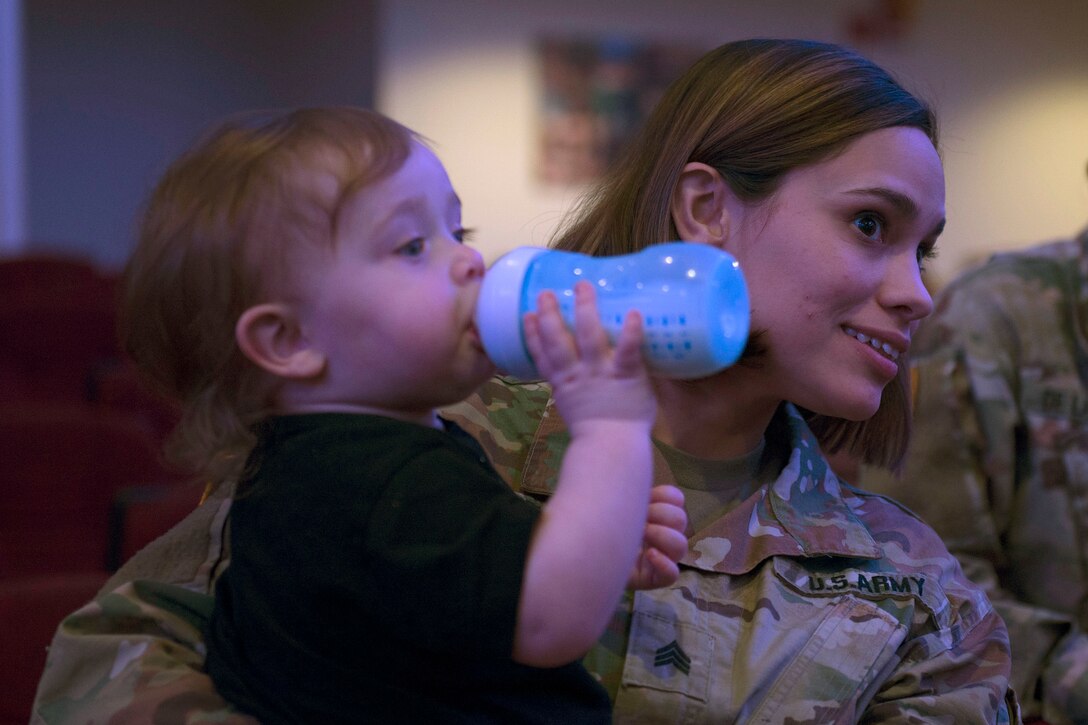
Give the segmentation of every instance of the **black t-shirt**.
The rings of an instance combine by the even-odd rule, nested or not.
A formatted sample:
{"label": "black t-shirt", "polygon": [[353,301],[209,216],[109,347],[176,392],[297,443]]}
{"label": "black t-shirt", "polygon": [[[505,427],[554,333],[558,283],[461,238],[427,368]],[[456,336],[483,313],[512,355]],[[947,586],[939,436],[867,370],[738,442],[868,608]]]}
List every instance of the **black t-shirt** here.
{"label": "black t-shirt", "polygon": [[539,509],[511,491],[490,465],[476,441],[451,423],[443,431],[379,416],[326,413],[277,417],[262,425],[250,469],[256,472],[240,486],[230,513],[232,563],[217,584],[215,609],[208,634],[208,669],[221,695],[265,723],[416,723],[610,722],[610,707],[604,689],[577,663],[554,669],[531,668],[513,662],[510,656],[525,558]]}

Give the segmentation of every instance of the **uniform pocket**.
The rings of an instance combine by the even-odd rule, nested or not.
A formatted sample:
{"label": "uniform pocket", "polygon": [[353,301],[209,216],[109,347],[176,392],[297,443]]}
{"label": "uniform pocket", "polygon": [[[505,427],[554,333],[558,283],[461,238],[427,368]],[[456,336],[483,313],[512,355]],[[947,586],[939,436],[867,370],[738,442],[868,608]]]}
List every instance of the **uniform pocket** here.
{"label": "uniform pocket", "polygon": [[853,722],[860,708],[865,706],[857,700],[868,688],[875,675],[882,670],[906,635],[907,629],[892,616],[870,602],[846,595],[829,606],[801,649],[795,654],[759,703],[742,719],[752,723],[781,723],[794,719],[807,722]]}
{"label": "uniform pocket", "polygon": [[666,692],[679,693],[703,702],[708,700],[715,640],[706,629],[677,616],[672,602],[659,602],[646,596],[640,601],[632,619],[630,639],[622,680],[623,686],[647,687]]}

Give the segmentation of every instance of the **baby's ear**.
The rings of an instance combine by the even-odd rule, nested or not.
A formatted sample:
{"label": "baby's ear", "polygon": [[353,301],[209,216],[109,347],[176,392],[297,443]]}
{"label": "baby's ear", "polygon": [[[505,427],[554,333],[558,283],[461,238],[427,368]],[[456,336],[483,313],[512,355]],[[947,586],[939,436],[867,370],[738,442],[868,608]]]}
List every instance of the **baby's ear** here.
{"label": "baby's ear", "polygon": [[236,323],[235,338],[243,354],[256,365],[278,377],[297,380],[313,378],[322,374],[325,368],[326,360],[323,354],[309,345],[290,306],[277,303],[264,303],[249,308],[243,312]]}

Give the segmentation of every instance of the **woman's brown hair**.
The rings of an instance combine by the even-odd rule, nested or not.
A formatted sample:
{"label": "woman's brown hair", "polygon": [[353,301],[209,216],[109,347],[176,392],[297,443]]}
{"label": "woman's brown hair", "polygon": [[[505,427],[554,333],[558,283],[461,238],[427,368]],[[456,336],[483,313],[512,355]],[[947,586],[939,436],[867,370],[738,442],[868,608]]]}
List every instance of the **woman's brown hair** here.
{"label": "woman's brown hair", "polygon": [[[860,136],[882,129],[901,126],[919,128],[937,147],[937,123],[932,110],[904,88],[888,73],[867,59],[840,46],[806,40],[758,39],[727,43],[707,53],[670,86],[616,166],[583,201],[576,215],[558,231],[553,243],[557,248],[596,255],[624,254],[679,237],[670,212],[670,202],[685,164],[701,161],[717,170],[740,200],[759,203],[771,196],[789,171],[827,160]],[[907,363],[901,360],[899,377],[885,388],[878,412],[867,421],[856,422],[807,413],[810,424],[827,452],[846,451],[868,463],[895,468],[903,458],[911,434]],[[759,353],[757,343],[745,354],[749,361]]]}

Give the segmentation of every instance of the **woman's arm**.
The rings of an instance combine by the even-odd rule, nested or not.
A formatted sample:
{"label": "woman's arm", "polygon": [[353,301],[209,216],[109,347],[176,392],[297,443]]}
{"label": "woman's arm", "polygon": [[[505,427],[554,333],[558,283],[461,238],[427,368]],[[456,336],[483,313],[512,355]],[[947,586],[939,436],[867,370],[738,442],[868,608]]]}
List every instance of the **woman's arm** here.
{"label": "woman's arm", "polygon": [[188,722],[199,715],[211,721],[237,725],[254,721],[233,711],[215,691],[210,678],[203,671],[204,654],[203,631],[213,604],[214,577],[229,556],[222,527],[230,504],[231,486],[224,484],[170,532],[141,550],[114,575],[95,599],[62,621],[51,644],[31,715],[32,725],[96,722]]}

